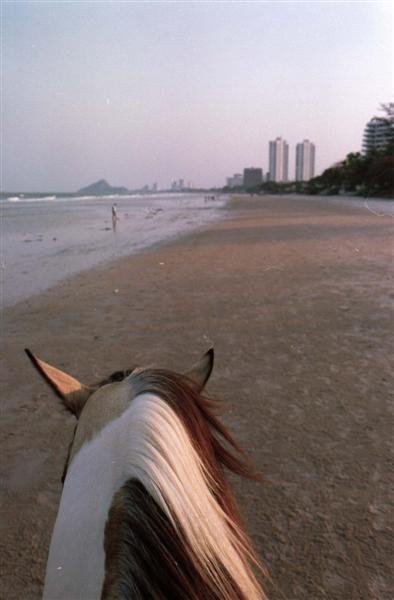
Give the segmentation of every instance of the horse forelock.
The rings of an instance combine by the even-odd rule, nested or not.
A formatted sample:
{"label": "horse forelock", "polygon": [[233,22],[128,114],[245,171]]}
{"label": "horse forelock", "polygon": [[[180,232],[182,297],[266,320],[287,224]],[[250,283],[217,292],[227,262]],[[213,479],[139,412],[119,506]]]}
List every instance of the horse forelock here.
{"label": "horse forelock", "polygon": [[116,382],[120,382],[132,374],[132,372],[136,369],[135,367],[130,369],[120,370],[114,372],[109,376],[99,381],[96,385],[97,387],[101,387],[108,384]]}

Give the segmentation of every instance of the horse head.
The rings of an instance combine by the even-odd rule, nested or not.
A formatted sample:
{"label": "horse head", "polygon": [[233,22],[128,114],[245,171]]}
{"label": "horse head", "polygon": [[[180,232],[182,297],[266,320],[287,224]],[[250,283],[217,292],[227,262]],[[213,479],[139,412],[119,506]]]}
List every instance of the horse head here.
{"label": "horse head", "polygon": [[117,372],[93,385],[85,385],[73,377],[26,351],[33,364],[77,420],[64,474],[64,485],[48,558],[44,594],[44,598],[157,598],[247,600],[262,599],[264,595],[254,573],[254,567],[263,571],[249,540],[241,525],[235,502],[225,478],[223,467],[250,478],[256,478],[242,451],[216,415],[217,404],[206,396],[204,389],[213,369],[214,353],[211,348],[188,372],[180,374],[162,369],[136,368]]}

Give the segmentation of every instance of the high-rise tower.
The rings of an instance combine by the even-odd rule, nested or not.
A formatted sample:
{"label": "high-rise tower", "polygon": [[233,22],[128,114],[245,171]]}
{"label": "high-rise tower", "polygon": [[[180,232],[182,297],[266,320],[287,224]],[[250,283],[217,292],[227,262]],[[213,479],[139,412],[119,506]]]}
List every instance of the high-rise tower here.
{"label": "high-rise tower", "polygon": [[279,182],[288,180],[288,143],[279,136],[275,141],[269,141],[269,180]]}
{"label": "high-rise tower", "polygon": [[388,145],[394,141],[394,122],[387,118],[373,117],[365,126],[362,149],[365,154],[375,151],[380,151],[385,150]]}
{"label": "high-rise tower", "polygon": [[308,140],[304,140],[304,141],[296,145],[296,160],[295,177],[296,181],[307,181],[314,177],[315,167],[315,145]]}

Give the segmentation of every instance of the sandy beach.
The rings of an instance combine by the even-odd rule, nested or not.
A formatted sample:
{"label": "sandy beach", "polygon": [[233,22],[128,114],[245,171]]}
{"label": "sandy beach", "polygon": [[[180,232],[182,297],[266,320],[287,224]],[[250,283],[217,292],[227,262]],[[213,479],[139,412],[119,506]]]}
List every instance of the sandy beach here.
{"label": "sandy beach", "polygon": [[393,218],[357,206],[268,196],[258,198],[233,198],[223,213],[226,218],[171,241],[76,275],[46,292],[7,308],[2,315],[3,358],[2,363],[1,499],[2,515],[0,542],[1,568],[0,597],[5,600],[40,599],[50,538],[61,493],[61,474],[75,422],[31,367],[22,350],[27,347],[47,361],[89,383],[123,367],[152,364],[180,371],[187,368],[213,343],[217,362],[207,391],[223,399],[226,423],[264,476],[264,484],[234,481],[234,488],[250,532],[271,579],[265,583],[269,598],[277,600],[393,600],[394,582],[390,568],[393,546],[389,487],[394,483],[390,451],[392,444],[392,414],[389,403],[392,392],[393,260]]}

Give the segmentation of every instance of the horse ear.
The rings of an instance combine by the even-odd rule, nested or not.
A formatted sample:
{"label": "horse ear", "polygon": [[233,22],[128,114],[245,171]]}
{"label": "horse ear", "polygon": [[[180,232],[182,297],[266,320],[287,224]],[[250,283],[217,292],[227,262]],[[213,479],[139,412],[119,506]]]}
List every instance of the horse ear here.
{"label": "horse ear", "polygon": [[186,377],[192,381],[196,384],[199,390],[202,390],[206,384],[211,374],[213,368],[214,362],[214,351],[212,347],[203,356],[192,368],[192,369],[185,373]]}
{"label": "horse ear", "polygon": [[80,382],[64,372],[46,363],[42,360],[38,358],[29,350],[25,349],[26,354],[30,359],[35,367],[38,371],[61,399],[68,410],[74,414],[78,418],[88,398],[94,390],[80,383]]}

